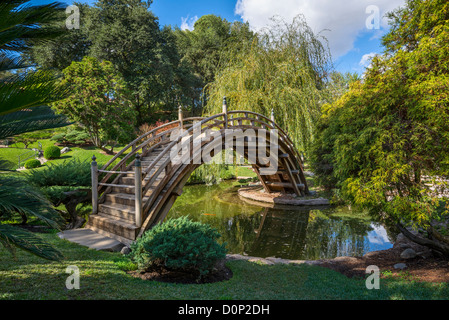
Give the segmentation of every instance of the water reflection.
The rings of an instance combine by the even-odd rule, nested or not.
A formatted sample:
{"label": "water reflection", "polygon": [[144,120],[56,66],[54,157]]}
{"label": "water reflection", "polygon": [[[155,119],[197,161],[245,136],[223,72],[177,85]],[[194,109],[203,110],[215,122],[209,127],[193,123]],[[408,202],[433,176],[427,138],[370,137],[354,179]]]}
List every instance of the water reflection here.
{"label": "water reflection", "polygon": [[218,230],[222,236],[221,241],[226,242],[229,252],[261,257],[278,257],[288,259],[310,259],[331,258],[339,256],[358,256],[370,251],[392,248],[392,244],[385,229],[381,226],[372,222],[368,217],[352,211],[346,207],[321,209],[311,208],[297,210],[259,207],[241,200],[237,194],[237,187],[230,183],[224,183],[217,186],[208,187],[204,186],[190,186],[184,188],[184,194],[176,201],[167,218],[187,215],[193,220],[209,224]]}

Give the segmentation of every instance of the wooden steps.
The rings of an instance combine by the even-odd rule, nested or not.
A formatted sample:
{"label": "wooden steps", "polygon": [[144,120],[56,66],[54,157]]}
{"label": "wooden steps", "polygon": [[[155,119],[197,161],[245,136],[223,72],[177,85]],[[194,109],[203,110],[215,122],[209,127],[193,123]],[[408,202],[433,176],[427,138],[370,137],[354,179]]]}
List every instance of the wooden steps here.
{"label": "wooden steps", "polygon": [[[95,231],[124,242],[135,240],[140,230],[136,225],[135,198],[135,174],[129,173],[121,176],[115,184],[109,183],[102,184],[111,187],[104,197],[104,202],[98,205],[98,213],[89,217],[87,227]],[[147,167],[153,163],[163,150],[163,148],[156,148],[148,155],[141,158],[142,173],[144,173]],[[159,173],[159,174],[142,199],[144,204],[149,199],[153,192],[165,177],[165,169]],[[159,165],[164,163],[169,157],[164,155],[155,165],[145,177],[142,181],[142,186],[149,182],[155,172],[159,169]],[[134,172],[135,166],[128,167],[128,172]]]}
{"label": "wooden steps", "polygon": [[87,227],[94,227],[95,229],[99,229],[126,239],[133,240],[136,238],[140,229],[134,223],[130,223],[126,220],[106,215],[101,213],[89,216],[89,221]]}

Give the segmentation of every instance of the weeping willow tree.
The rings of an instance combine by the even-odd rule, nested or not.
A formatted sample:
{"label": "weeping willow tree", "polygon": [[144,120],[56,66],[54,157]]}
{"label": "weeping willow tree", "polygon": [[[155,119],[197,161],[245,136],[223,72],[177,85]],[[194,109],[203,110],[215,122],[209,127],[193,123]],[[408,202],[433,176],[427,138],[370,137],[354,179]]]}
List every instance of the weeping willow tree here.
{"label": "weeping willow tree", "polygon": [[314,134],[314,125],[320,114],[320,106],[326,86],[326,80],[331,69],[331,59],[326,39],[315,34],[307,24],[303,16],[297,16],[290,25],[278,18],[273,18],[270,26],[259,32],[248,51],[238,53],[231,59],[229,64],[217,75],[214,81],[205,87],[205,93],[208,98],[208,103],[205,107],[205,112],[209,114],[221,113],[222,107],[222,97],[226,95],[229,105],[229,110],[247,110],[264,114],[268,116],[274,110],[276,121],[288,133],[299,150],[306,152]]}

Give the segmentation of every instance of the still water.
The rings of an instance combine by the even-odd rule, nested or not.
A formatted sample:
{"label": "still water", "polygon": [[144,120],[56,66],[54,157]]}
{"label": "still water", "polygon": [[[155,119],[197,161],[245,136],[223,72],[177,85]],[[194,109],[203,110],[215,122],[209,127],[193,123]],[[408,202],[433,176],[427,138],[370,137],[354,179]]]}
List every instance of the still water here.
{"label": "still water", "polygon": [[308,260],[330,258],[341,256],[361,256],[368,252],[387,249],[392,247],[392,238],[384,227],[374,222],[365,214],[353,211],[346,206],[329,208],[319,207],[296,209],[284,208],[280,209],[268,208],[248,203],[240,198],[237,193],[239,186],[234,182],[223,182],[218,185],[210,186],[200,185],[186,186],[182,196],[178,198],[167,217],[174,218],[187,215],[190,219],[208,224],[217,229],[222,236],[219,242],[226,242],[229,253],[245,254],[250,256]]}

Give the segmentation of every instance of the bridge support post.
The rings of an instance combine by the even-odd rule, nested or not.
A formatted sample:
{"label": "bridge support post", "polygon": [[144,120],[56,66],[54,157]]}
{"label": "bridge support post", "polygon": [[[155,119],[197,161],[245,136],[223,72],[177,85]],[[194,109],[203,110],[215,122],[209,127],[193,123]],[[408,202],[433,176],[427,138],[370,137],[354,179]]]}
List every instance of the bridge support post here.
{"label": "bridge support post", "polygon": [[223,108],[222,110],[224,114],[224,128],[227,129],[228,127],[228,114],[227,101],[225,96],[223,99]]}
{"label": "bridge support post", "polygon": [[183,114],[181,104],[178,108],[178,118],[180,122],[180,128],[181,134],[184,128],[183,125]]}
{"label": "bridge support post", "polygon": [[135,222],[137,227],[141,227],[142,223],[142,170],[141,165],[140,154],[136,154],[135,167]]}
{"label": "bridge support post", "polygon": [[92,158],[91,169],[92,189],[92,214],[97,214],[98,212],[98,163],[97,165],[95,154]]}

